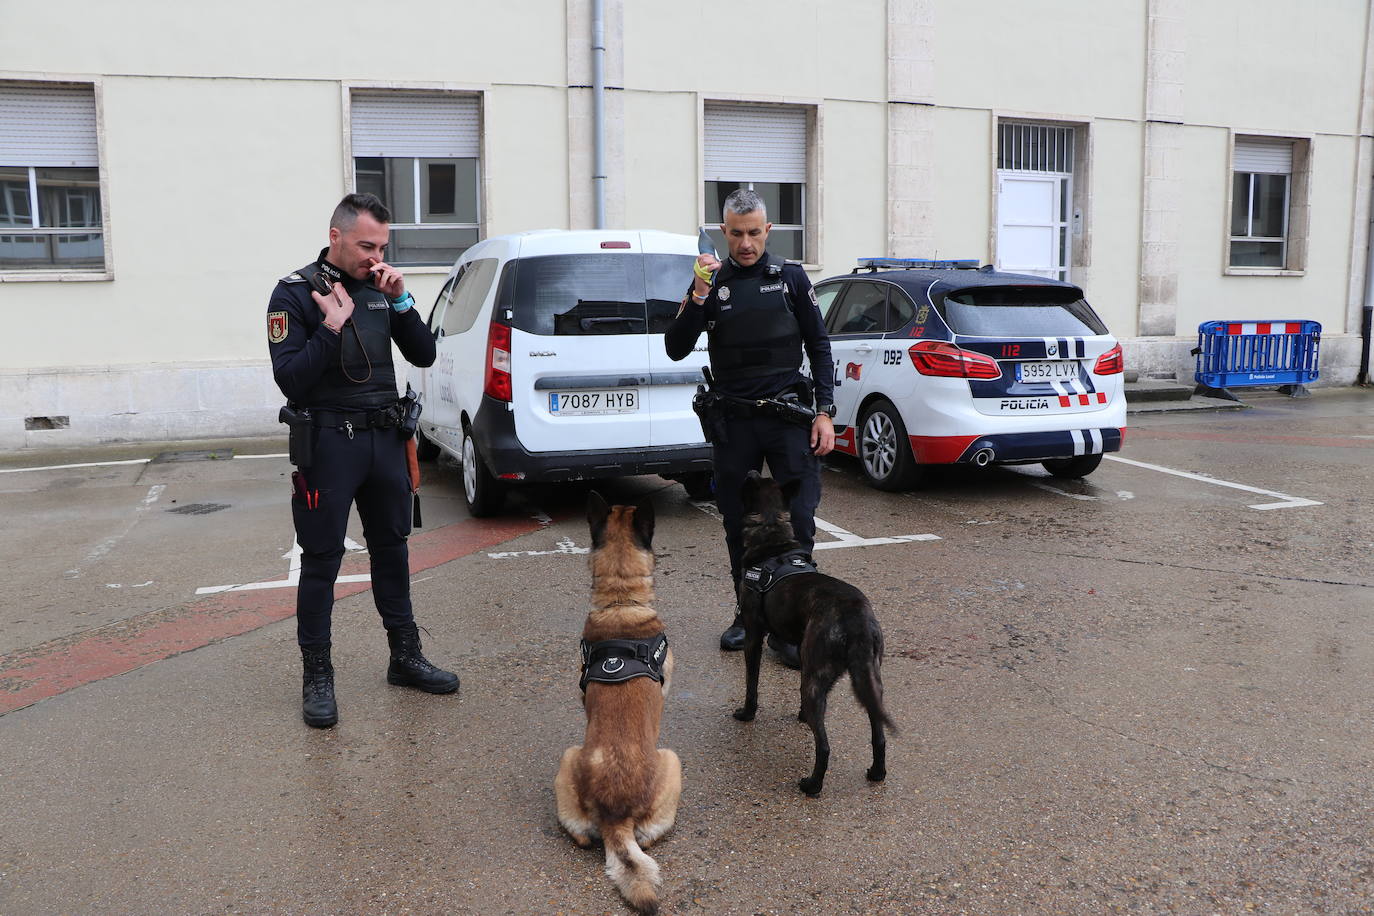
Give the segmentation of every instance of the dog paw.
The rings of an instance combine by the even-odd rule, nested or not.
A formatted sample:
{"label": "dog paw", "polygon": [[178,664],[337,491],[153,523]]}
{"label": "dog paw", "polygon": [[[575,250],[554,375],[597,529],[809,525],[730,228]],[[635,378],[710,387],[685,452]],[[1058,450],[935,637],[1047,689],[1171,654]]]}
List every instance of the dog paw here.
{"label": "dog paw", "polygon": [[751,710],[746,707],[742,707],[734,711],[733,716],[740,721],[753,721],[755,718],[756,710]]}
{"label": "dog paw", "polygon": [[884,780],[886,775],[886,770],[883,768],[870,767],[866,772],[866,776],[869,781],[879,782]]}
{"label": "dog paw", "polygon": [[823,781],[817,780],[807,777],[798,782],[799,789],[809,797],[816,797],[820,795],[823,787]]}

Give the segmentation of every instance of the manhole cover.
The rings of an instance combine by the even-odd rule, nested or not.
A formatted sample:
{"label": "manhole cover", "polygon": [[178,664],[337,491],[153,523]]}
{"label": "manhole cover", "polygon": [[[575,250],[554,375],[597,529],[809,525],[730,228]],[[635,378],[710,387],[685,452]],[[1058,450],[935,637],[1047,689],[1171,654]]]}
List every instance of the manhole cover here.
{"label": "manhole cover", "polygon": [[226,504],[202,503],[193,503],[166,510],[167,512],[184,515],[205,515],[220,511],[231,507]]}
{"label": "manhole cover", "polygon": [[160,453],[152,459],[152,463],[162,463],[209,460],[222,460],[233,459],[233,450],[227,449],[220,449],[169,451]]}

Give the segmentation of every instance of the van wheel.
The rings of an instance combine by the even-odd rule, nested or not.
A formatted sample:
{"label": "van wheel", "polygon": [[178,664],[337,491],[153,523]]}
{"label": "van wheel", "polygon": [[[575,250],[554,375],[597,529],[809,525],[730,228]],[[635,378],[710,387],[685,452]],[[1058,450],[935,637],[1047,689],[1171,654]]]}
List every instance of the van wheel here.
{"label": "van wheel", "polygon": [[1103,457],[1101,453],[1085,455],[1062,459],[1050,459],[1041,462],[1043,467],[1053,476],[1064,478],[1081,478],[1095,471],[1102,462]]}
{"label": "van wheel", "polygon": [[505,497],[505,486],[491,475],[468,429],[464,428],[462,445],[462,468],[465,502],[470,515],[479,518],[494,516],[500,509]]}
{"label": "van wheel", "polygon": [[679,479],[690,499],[697,500],[713,500],[715,496],[713,472],[704,471],[685,474]]}
{"label": "van wheel", "polygon": [[426,437],[422,429],[417,426],[415,433],[417,458],[422,461],[431,461],[436,459],[440,453],[440,448]]}
{"label": "van wheel", "polygon": [[875,488],[886,491],[896,491],[909,488],[917,482],[918,471],[905,427],[897,409],[889,401],[877,401],[864,412],[858,433],[858,448],[860,463],[867,482]]}

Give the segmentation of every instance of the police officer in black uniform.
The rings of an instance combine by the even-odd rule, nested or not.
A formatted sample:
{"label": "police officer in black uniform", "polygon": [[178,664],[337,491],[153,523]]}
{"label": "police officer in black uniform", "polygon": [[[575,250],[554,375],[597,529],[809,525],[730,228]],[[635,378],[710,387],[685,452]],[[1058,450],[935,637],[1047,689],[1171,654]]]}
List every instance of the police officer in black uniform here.
{"label": "police officer in black uniform", "polygon": [[[817,410],[809,429],[775,416],[737,406],[725,414],[722,440],[713,442],[716,501],[722,514],[733,579],[737,592],[741,577],[743,484],[749,470],[760,470],[765,457],[773,476],[782,484],[798,479],[803,483],[789,509],[795,536],[809,554],[814,544],[814,513],[820,499],[820,458],[834,449],[833,369],[830,345],[811,284],[802,267],[767,254],[766,243],[770,228],[763,199],[754,190],[738,189],[725,199],[722,227],[730,252],[724,265],[709,253],[698,257],[699,272],[681,310],[665,332],[666,355],[679,361],[692,352],[703,329],[707,332],[714,391],[742,400],[796,395]],[[722,649],[733,651],[743,648],[745,633],[738,615],[719,640]],[[769,643],[790,666],[797,667],[796,647],[776,642],[770,634]],[[809,361],[812,383],[800,373],[803,348]],[[702,272],[714,272],[709,282],[701,277]]]}
{"label": "police officer in black uniform", "polygon": [[333,592],[342,557],[350,507],[356,502],[370,559],[373,597],[387,632],[391,652],[387,682],[433,693],[451,693],[459,687],[457,675],[434,666],[423,656],[410,598],[407,537],[411,531],[413,500],[406,441],[418,411],[405,415],[410,403],[399,401],[391,350],[393,340],[409,362],[425,368],[436,360],[435,342],[404,286],[403,274],[383,261],[389,235],[390,212],[374,194],[349,194],[339,203],[330,221],[329,245],[316,260],[278,282],[268,305],[267,323],[274,378],[289,401],[281,416],[290,424],[293,473],[292,514],[301,555],[297,602],[298,639],[303,657],[303,718],[308,725],[324,728],[338,722],[330,651]]}

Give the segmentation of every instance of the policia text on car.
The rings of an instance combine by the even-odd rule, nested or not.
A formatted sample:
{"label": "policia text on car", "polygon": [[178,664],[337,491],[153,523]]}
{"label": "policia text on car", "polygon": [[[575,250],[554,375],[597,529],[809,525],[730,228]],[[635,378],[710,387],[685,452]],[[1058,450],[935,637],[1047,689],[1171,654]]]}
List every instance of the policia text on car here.
{"label": "policia text on car", "polygon": [[338,721],[330,651],[333,590],[341,562],[350,507],[356,502],[370,559],[373,598],[387,632],[390,648],[389,683],[444,694],[458,689],[458,676],[433,666],[423,655],[411,605],[407,538],[414,522],[413,434],[419,406],[413,397],[398,400],[390,346],[393,340],[408,361],[423,368],[435,362],[435,342],[415,309],[400,272],[383,261],[389,234],[390,213],[375,195],[350,193],[337,206],[330,221],[329,244],[314,262],[280,280],[268,304],[267,328],[275,381],[289,401],[280,418],[290,426],[290,454],[293,465],[291,506],[302,561],[297,596],[298,639],[303,657],[303,717],[308,725],[327,728]]}
{"label": "policia text on car", "polygon": [[[702,425],[712,444],[717,502],[723,518],[732,577],[737,591],[741,576],[742,536],[742,487],[749,470],[760,470],[766,458],[773,477],[784,484],[797,479],[802,484],[789,509],[796,538],[809,554],[814,544],[814,513],[820,499],[820,457],[834,449],[833,369],[830,345],[809,279],[800,265],[784,262],[765,251],[770,228],[763,199],[753,190],[737,189],[724,200],[722,228],[730,248],[725,264],[706,251],[698,259],[696,280],[664,336],[668,357],[679,361],[692,352],[703,329],[707,334],[713,382]],[[742,649],[745,633],[737,618],[721,636],[722,649]],[[809,411],[814,402],[816,409],[811,421],[798,425],[799,410]],[[810,381],[800,372],[803,349],[811,369]],[[794,658],[796,649],[782,650],[785,661]]]}

